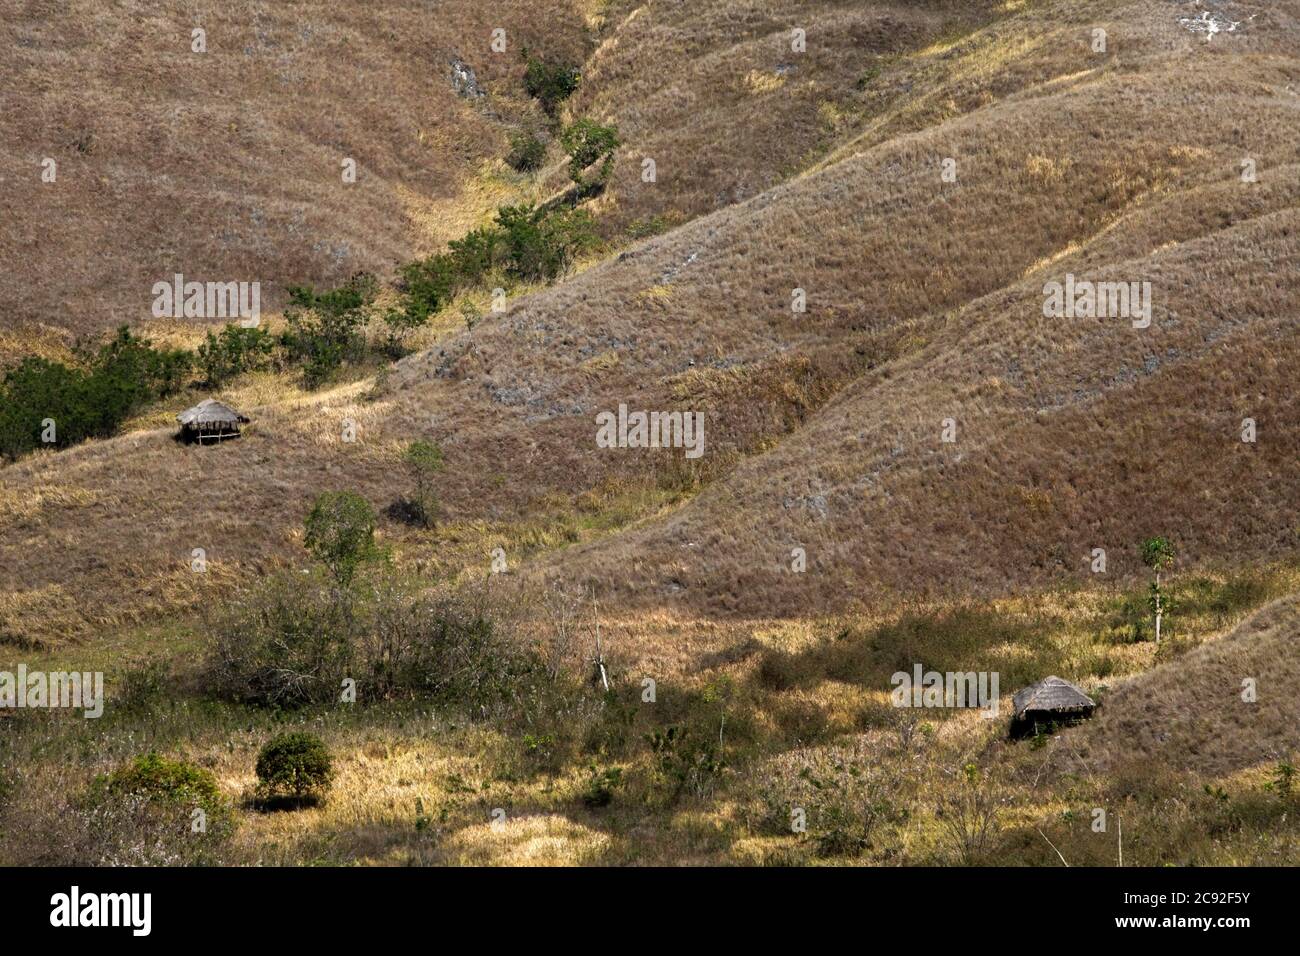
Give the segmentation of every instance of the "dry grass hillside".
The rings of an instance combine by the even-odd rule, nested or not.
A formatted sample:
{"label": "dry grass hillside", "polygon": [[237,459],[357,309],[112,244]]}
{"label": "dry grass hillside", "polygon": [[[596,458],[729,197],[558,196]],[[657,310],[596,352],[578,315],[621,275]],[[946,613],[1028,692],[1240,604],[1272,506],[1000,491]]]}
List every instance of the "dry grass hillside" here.
{"label": "dry grass hillside", "polygon": [[[269,305],[282,303],[287,285],[334,281],[362,268],[387,277],[396,265],[458,236],[498,203],[514,198],[524,184],[500,162],[513,128],[542,128],[544,117],[522,92],[520,49],[584,66],[584,84],[564,115],[595,115],[618,123],[625,143],[623,161],[608,201],[607,232],[658,230],[758,193],[819,159],[875,109],[855,83],[883,62],[995,17],[997,4],[937,2],[895,8],[852,4],[693,4],[684,16],[679,4],[553,0],[494,4],[385,2],[348,10],[335,4],[152,6],[140,17],[136,5],[48,4],[30,0],[3,24],[15,99],[0,121],[8,150],[0,172],[15,187],[5,191],[0,254],[14,264],[0,289],[11,303],[0,359],[54,338],[148,319],[152,284],[176,271],[201,278],[258,280]],[[485,97],[458,97],[450,78],[453,58],[474,68]],[[657,155],[663,172],[653,187],[640,183],[640,159]],[[789,53],[791,28],[801,23],[813,33],[806,54]],[[358,180],[344,185],[339,165],[345,156],[357,161]],[[505,29],[509,49],[497,54],[488,45],[495,28]],[[565,181],[557,160],[540,177],[556,189]],[[191,50],[193,29],[206,30],[206,53]],[[40,180],[46,157],[57,163],[55,183]]]}
{"label": "dry grass hillside", "polygon": [[[8,305],[4,323],[86,332],[149,318],[153,283],[178,271],[199,280],[260,280],[269,305],[282,301],[286,285],[340,279],[361,268],[388,275],[395,264],[457,236],[508,189],[480,173],[505,152],[510,118],[526,114],[517,49],[526,43],[577,61],[587,53],[587,28],[578,4],[561,0],[483,4],[472,1],[366,3],[61,3],[26,0],[10,6],[1,26],[7,93],[0,129],[3,140],[0,256],[6,263],[0,291]],[[450,83],[453,57],[472,64],[492,104],[459,98]],[[504,55],[490,52],[491,31],[499,26],[514,45]],[[47,156],[57,163],[55,183],[41,182],[42,162]],[[342,159],[357,161],[356,183],[342,182]],[[206,53],[193,52],[191,33],[206,30]]]}
{"label": "dry grass hillside", "polygon": [[1126,761],[1147,760],[1155,764],[1217,778],[1284,758],[1296,746],[1296,728],[1300,726],[1300,704],[1292,690],[1300,676],[1300,598],[1293,596],[1270,604],[1222,638],[1205,643],[1183,657],[1122,682],[1107,695],[1104,707],[1096,721],[1071,733],[1078,745],[1076,757],[1105,772]]}
{"label": "dry grass hillside", "polygon": [[[1085,577],[1092,547],[1107,548],[1112,575],[1135,572],[1134,543],[1153,532],[1174,535],[1190,565],[1296,553],[1296,381],[1297,239],[1296,38],[1287,4],[1259,13],[1241,33],[1207,42],[1177,25],[1177,5],[1096,5],[1092,19],[1109,25],[1108,53],[1092,54],[1082,14],[1036,3],[901,61],[917,76],[905,106],[863,122],[862,134],[817,170],[637,245],[400,364],[375,391],[359,385],[257,408],[251,436],[222,449],[180,449],[161,428],[22,462],[3,470],[5,602],[10,637],[38,641],[133,607],[161,606],[189,595],[186,554],[203,546],[229,571],[297,550],[290,540],[311,498],[325,487],[354,487],[383,504],[405,488],[396,461],[403,443],[422,435],[443,443],[450,466],[442,493],[450,522],[432,539],[388,527],[408,556],[481,565],[497,543],[518,559],[540,550],[545,572],[591,585],[621,602],[766,615],[887,603],[892,595],[985,592]],[[612,453],[594,448],[594,414],[621,404],[704,411],[708,452],[693,464],[674,451]],[[1127,319],[1044,319],[1042,284],[1066,276],[1152,283],[1152,326],[1136,330]],[[788,572],[791,548],[806,548],[809,572]],[[952,100],[954,109],[918,115],[915,103]],[[339,440],[343,418],[360,425],[355,445]],[[1257,443],[1239,440],[1245,417],[1258,421]],[[1258,182],[1240,180],[1244,157],[1257,162]],[[791,313],[794,288],[806,289],[807,312]],[[957,181],[940,180],[945,157],[957,159]],[[877,141],[896,122],[922,128]],[[940,441],[946,418],[956,421],[956,443]],[[554,522],[568,523],[558,541],[545,537]]]}
{"label": "dry grass hillside", "polygon": [[[571,113],[596,115],[616,123],[626,143],[611,191],[609,221],[645,230],[659,229],[752,198],[824,158],[828,152],[860,137],[925,80],[927,65],[953,42],[1006,15],[1011,5],[987,0],[925,0],[905,3],[811,2],[753,0],[681,4],[668,0],[608,4],[604,16],[605,30],[585,69],[586,81],[569,106]],[[934,120],[918,111],[894,131]],[[644,182],[642,162],[655,160],[655,182]],[[803,31],[803,48],[796,50],[796,30]]]}

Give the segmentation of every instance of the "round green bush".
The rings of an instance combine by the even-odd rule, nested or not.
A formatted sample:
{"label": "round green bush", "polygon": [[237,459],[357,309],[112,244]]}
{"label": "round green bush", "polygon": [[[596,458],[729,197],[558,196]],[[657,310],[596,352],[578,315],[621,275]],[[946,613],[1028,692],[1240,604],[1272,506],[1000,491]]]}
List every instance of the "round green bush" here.
{"label": "round green bush", "polygon": [[264,801],[313,804],[322,799],[328,791],[333,777],[332,762],[329,752],[320,737],[307,733],[296,732],[277,735],[262,748],[257,759],[256,772],[259,781],[258,792]]}

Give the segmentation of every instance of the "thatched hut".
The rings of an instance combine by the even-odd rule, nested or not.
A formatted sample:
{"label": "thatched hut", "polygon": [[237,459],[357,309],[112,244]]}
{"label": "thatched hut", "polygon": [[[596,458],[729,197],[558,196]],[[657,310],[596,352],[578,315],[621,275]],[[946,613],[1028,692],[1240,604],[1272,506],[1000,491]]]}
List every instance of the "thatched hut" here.
{"label": "thatched hut", "polygon": [[1012,737],[1032,736],[1040,732],[1050,732],[1055,726],[1072,724],[1092,716],[1096,703],[1075,684],[1055,676],[1050,676],[1025,688],[1013,695],[1013,712],[1010,731]]}
{"label": "thatched hut", "polygon": [[226,438],[239,436],[242,424],[249,423],[248,418],[226,405],[213,399],[207,399],[179,414],[176,418],[182,427],[182,436],[187,440],[203,443],[207,441],[219,441]]}

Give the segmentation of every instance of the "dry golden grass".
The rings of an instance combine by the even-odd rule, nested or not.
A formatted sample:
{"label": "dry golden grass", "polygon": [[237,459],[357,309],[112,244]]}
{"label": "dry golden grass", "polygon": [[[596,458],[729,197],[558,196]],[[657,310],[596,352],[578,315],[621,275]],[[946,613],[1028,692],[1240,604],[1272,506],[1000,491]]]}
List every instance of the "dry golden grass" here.
{"label": "dry golden grass", "polygon": [[[1263,787],[1294,744],[1295,709],[1287,688],[1296,664],[1296,599],[1268,603],[1271,595],[1298,586],[1298,569],[1282,566],[1262,574],[1174,580],[1178,607],[1165,648],[1175,655],[1153,669],[1154,645],[1128,645],[1115,627],[1141,592],[1084,591],[1023,596],[972,607],[913,607],[911,625],[879,618],[731,623],[603,614],[605,645],[621,700],[637,698],[644,674],[657,677],[658,703],[636,705],[617,750],[572,751],[566,737],[616,732],[627,703],[608,702],[594,714],[524,727],[461,720],[451,711],[423,706],[325,708],[287,721],[321,735],[335,756],[336,784],[323,806],[289,813],[240,810],[236,835],[221,851],[221,862],[240,864],[496,865],[953,863],[963,861],[936,813],[938,801],[963,794],[962,765],[976,762],[1003,806],[994,838],[974,862],[1055,865],[1040,830],[1074,863],[1113,863],[1114,839],[1091,833],[1091,807],[1121,814],[1133,863],[1295,863],[1295,826],[1287,823],[1285,797]],[[164,654],[181,672],[193,667],[194,634],[151,631],[85,648],[24,655],[30,666],[105,667],[111,696],[96,749],[80,747],[81,719],[23,714],[0,759],[10,796],[0,810],[0,860],[47,863],[38,835],[65,824],[90,779],[138,753],[141,728],[148,726],[150,746],[212,770],[226,796],[238,805],[251,790],[256,751],[286,715],[201,704],[177,683],[149,711],[122,711],[122,675],[141,658]],[[972,711],[925,710],[902,735],[908,715],[888,705],[888,678],[897,651],[942,669],[945,653],[959,655],[964,667],[1000,666],[1009,680],[1021,661],[1027,673],[1059,672],[1079,681],[1103,699],[1094,721],[1036,743],[1004,741],[1007,714],[988,722]],[[707,793],[671,796],[641,735],[670,724],[724,737],[724,765]],[[835,839],[848,823],[827,813],[852,792],[808,793],[804,774],[822,777],[837,765],[860,768],[854,779],[882,814],[865,849]],[[590,766],[620,768],[623,776],[607,808],[584,804]],[[1260,676],[1260,701],[1252,710],[1232,699],[1242,668]],[[806,834],[790,833],[785,818],[791,806],[807,806],[812,825]],[[553,758],[531,748],[525,730],[557,751]],[[1222,790],[1223,797],[1204,797],[1202,784]],[[1093,651],[1141,651],[1111,658]]]}

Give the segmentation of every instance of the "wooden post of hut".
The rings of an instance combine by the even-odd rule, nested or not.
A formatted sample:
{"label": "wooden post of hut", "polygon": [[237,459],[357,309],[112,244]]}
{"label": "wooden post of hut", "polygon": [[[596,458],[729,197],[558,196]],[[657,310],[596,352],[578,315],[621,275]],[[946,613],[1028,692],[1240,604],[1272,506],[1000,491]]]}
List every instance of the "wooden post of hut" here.
{"label": "wooden post of hut", "polygon": [[182,436],[189,440],[202,444],[206,441],[218,441],[241,435],[241,425],[250,422],[248,418],[225,404],[209,398],[179,414],[177,418],[182,428]]}

